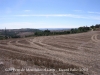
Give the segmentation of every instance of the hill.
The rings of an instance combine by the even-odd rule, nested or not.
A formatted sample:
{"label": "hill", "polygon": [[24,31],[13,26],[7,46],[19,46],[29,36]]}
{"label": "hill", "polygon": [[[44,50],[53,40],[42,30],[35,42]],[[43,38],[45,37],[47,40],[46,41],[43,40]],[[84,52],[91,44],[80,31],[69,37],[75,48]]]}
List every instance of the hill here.
{"label": "hill", "polygon": [[5,37],[6,36],[8,38],[16,38],[28,36],[34,35],[35,32],[42,31],[38,29],[36,29],[24,28],[22,29],[5,29],[7,30],[4,29],[0,30],[0,35],[1,35]]}

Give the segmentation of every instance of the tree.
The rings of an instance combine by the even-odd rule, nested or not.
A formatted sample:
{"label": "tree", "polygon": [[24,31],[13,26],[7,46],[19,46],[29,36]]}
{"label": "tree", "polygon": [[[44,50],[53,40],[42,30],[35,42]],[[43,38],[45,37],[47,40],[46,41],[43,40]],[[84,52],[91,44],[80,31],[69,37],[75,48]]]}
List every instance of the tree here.
{"label": "tree", "polygon": [[48,30],[46,30],[43,32],[50,33],[50,30],[46,29]]}
{"label": "tree", "polygon": [[96,24],[95,27],[96,28],[100,28],[100,24]]}
{"label": "tree", "polygon": [[7,32],[5,27],[5,39],[7,39]]}

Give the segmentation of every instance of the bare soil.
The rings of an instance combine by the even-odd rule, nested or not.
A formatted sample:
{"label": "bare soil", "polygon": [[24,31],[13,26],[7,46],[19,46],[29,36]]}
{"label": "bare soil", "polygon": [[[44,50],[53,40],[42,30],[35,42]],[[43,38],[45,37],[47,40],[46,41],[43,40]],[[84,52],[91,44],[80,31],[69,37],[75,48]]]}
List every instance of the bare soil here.
{"label": "bare soil", "polygon": [[[0,75],[99,75],[100,71],[100,31],[90,31],[90,32],[74,34],[65,35],[47,36],[35,37],[25,38],[15,39],[1,40],[0,43]],[[56,71],[13,71],[5,71],[6,68],[10,68],[8,67],[20,68],[18,69],[25,68],[33,68],[33,69],[37,68],[42,69],[47,68],[56,69]],[[78,69],[78,71],[60,71],[57,69],[62,68],[63,70],[68,69]],[[80,68],[85,70],[79,71]]]}

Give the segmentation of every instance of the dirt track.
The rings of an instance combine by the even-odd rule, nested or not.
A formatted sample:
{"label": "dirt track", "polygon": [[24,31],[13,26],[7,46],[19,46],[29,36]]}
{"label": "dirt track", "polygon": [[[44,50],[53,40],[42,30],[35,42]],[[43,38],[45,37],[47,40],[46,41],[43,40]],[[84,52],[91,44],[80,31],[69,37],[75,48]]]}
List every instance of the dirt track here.
{"label": "dirt track", "polygon": [[[9,57],[10,54],[9,54],[10,52],[15,54],[17,53],[18,56],[22,55],[25,56],[27,55],[31,57],[32,56],[36,56],[46,58],[58,60],[63,62],[67,64],[70,64],[80,67],[88,68],[88,74],[91,75],[99,75],[100,65],[100,32],[98,31],[91,31],[91,32],[75,34],[67,35],[50,36],[35,37],[18,39],[13,39],[0,41],[0,49],[2,52],[2,54],[0,54],[2,57],[3,59],[3,57]],[[5,55],[5,52],[8,52],[9,55],[8,56]],[[18,57],[16,55],[14,56]],[[3,54],[4,52],[4,56]]]}

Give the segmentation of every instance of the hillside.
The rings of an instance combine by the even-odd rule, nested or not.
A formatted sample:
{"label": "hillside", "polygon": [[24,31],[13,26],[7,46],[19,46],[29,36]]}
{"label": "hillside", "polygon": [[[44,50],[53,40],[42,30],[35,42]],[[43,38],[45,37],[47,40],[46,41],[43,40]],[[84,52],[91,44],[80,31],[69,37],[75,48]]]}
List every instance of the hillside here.
{"label": "hillside", "polygon": [[[23,38],[25,39],[19,38],[21,39],[15,39],[1,40],[0,43],[0,62],[1,62],[0,66],[1,71],[0,74],[3,75],[8,75],[6,74],[15,75],[19,74],[22,75],[28,75],[28,74],[32,75],[32,74],[36,75],[40,74],[45,75],[62,75],[60,74],[67,75],[99,75],[100,65],[100,31],[90,31],[90,32],[74,34],[64,35],[46,36],[37,37]],[[26,71],[16,72],[10,71],[12,72],[6,71],[5,72],[5,68],[10,68],[8,67],[20,68],[28,68],[37,69],[35,68],[43,69],[45,68],[56,69],[57,71],[33,71]],[[60,68],[64,69],[62,70],[69,69],[77,69],[78,71],[74,72],[72,71],[66,71],[68,72],[62,71],[64,72],[60,71],[57,70]],[[81,68],[81,71],[79,71],[80,70]]]}
{"label": "hillside", "polygon": [[16,38],[28,36],[34,35],[35,32],[42,31],[38,29],[36,29],[24,28],[22,29],[5,29],[7,30],[4,29],[0,30],[0,35],[4,36],[5,38],[5,34],[7,38]]}

